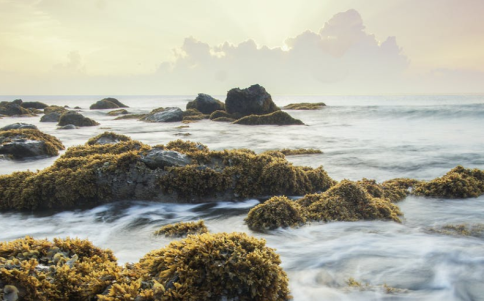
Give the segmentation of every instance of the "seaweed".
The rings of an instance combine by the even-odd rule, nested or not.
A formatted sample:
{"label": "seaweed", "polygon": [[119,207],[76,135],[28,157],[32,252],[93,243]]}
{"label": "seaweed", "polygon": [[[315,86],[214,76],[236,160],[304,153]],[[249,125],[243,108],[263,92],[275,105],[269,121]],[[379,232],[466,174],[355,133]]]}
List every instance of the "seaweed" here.
{"label": "seaweed", "polygon": [[218,110],[213,112],[212,112],[209,117],[210,120],[213,120],[219,118],[228,118],[233,119],[235,120],[234,116],[223,110]]}
{"label": "seaweed", "polygon": [[234,124],[249,125],[305,125],[301,120],[295,119],[285,112],[281,111],[276,111],[270,114],[262,115],[251,115],[243,117],[233,122]]}
{"label": "seaweed", "polygon": [[154,235],[163,235],[167,237],[184,237],[190,234],[201,234],[209,232],[205,225],[203,220],[201,220],[197,222],[181,222],[173,224],[166,225],[162,227],[158,230],[154,232]]}
{"label": "seaweed", "polygon": [[[65,148],[61,141],[55,137],[44,133],[36,129],[11,129],[13,130],[0,131],[0,145],[6,144],[11,142],[16,139],[20,139],[40,141],[44,141],[44,152],[49,156],[55,156],[59,155],[59,150],[64,150]],[[11,154],[15,157],[16,154]]]}
{"label": "seaweed", "polygon": [[292,103],[283,107],[283,109],[288,110],[318,110],[326,106],[326,104],[321,102],[319,103]]}

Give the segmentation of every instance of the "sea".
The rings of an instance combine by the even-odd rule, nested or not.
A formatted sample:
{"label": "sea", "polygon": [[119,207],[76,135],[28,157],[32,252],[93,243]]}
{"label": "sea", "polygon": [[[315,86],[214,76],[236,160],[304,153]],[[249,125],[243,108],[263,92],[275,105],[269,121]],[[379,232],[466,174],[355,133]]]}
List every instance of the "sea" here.
{"label": "sea", "polygon": [[[460,200],[441,199],[410,196],[398,204],[404,214],[403,223],[373,221],[314,223],[295,229],[280,229],[264,234],[250,231],[243,221],[249,210],[260,202],[256,198],[238,202],[228,199],[217,203],[181,204],[120,200],[114,203],[84,210],[36,212],[0,212],[0,241],[9,241],[29,235],[35,238],[76,237],[90,239],[96,246],[112,249],[120,264],[137,261],[147,252],[167,245],[173,240],[153,235],[154,230],[173,222],[204,220],[210,232],[243,232],[266,240],[266,244],[280,255],[282,268],[286,271],[293,300],[460,300],[464,301],[484,300],[484,235],[464,236],[443,234],[434,230],[446,225],[475,225],[484,223],[484,196]],[[89,110],[89,106],[106,96],[0,96],[0,101],[19,99],[72,107],[81,106],[81,113],[99,122],[99,126],[59,131],[55,123],[39,123],[40,117],[7,117],[0,120],[0,127],[17,122],[34,124],[42,131],[59,138],[66,147],[84,144],[89,138],[106,131],[124,134],[149,145],[164,144],[177,139],[201,142],[213,150],[248,148],[258,153],[283,148],[313,148],[322,150],[322,154],[287,156],[288,160],[297,165],[317,167],[322,165],[329,175],[336,180],[374,179],[380,182],[394,178],[407,177],[422,180],[429,180],[443,175],[455,166],[484,169],[484,95],[329,96],[273,96],[274,102],[281,107],[290,103],[309,102],[324,102],[327,106],[318,111],[286,111],[304,122],[305,126],[248,126],[204,120],[181,127],[181,123],[146,123],[134,120],[116,120],[106,114],[109,110]],[[157,107],[184,107],[197,96],[123,96],[112,96],[129,106],[128,111],[135,114],[146,113]],[[39,170],[51,166],[55,158],[21,161],[0,161],[0,174],[9,174],[16,171]],[[214,96],[223,101],[225,96]]]}

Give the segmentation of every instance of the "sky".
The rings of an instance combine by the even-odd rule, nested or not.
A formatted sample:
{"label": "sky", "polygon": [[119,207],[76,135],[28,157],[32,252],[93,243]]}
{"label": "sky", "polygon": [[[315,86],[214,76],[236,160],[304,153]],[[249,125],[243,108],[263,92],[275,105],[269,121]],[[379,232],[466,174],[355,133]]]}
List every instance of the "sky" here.
{"label": "sky", "polygon": [[306,95],[430,94],[484,94],[484,0],[204,0],[0,0],[0,95],[188,95],[202,92],[219,96],[234,87],[244,88],[256,83],[265,87],[271,94]]}

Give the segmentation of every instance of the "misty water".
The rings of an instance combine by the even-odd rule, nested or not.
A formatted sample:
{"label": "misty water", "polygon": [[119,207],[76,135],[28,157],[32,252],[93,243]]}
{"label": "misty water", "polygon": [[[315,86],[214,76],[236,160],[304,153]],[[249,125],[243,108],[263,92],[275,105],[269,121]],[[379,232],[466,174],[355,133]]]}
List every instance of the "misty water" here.
{"label": "misty water", "polygon": [[[290,289],[295,300],[484,300],[484,237],[443,235],[430,230],[448,224],[478,224],[484,221],[484,197],[460,200],[434,199],[411,196],[398,204],[404,214],[403,222],[351,222],[315,223],[296,229],[281,229],[265,234],[251,232],[244,223],[247,212],[260,201],[251,199],[236,203],[228,199],[223,202],[199,204],[170,204],[139,201],[122,201],[86,210],[33,213],[0,213],[0,242],[31,235],[35,238],[74,237],[87,238],[100,247],[112,249],[120,263],[135,262],[147,252],[167,245],[171,239],[153,236],[153,231],[168,223],[203,219],[211,232],[244,232],[266,240],[268,246],[277,250],[290,281]],[[408,177],[427,180],[440,176],[457,165],[484,169],[484,96],[274,96],[274,101],[280,106],[296,102],[324,102],[329,106],[319,111],[288,111],[292,116],[305,122],[306,126],[243,126],[204,120],[179,129],[180,123],[145,123],[133,120],[117,120],[105,114],[110,110],[89,111],[88,107],[103,96],[23,96],[23,101],[40,101],[50,104],[80,106],[82,114],[99,122],[100,126],[70,130],[57,130],[55,123],[39,123],[40,117],[0,118],[0,127],[16,122],[34,123],[41,131],[58,137],[66,147],[83,144],[90,138],[105,131],[114,131],[151,145],[163,144],[176,139],[186,139],[203,143],[213,150],[249,148],[257,152],[283,148],[318,148],[323,154],[286,157],[295,164],[316,167],[320,165],[336,180],[369,178],[381,181],[398,177]],[[120,101],[130,106],[129,113],[146,113],[157,107],[177,106],[183,108],[194,96],[118,96]],[[0,175],[16,171],[42,169],[51,165],[55,158],[16,162],[0,161]],[[347,286],[350,278],[363,284],[360,288]],[[13,100],[14,97],[1,96],[0,100]]]}

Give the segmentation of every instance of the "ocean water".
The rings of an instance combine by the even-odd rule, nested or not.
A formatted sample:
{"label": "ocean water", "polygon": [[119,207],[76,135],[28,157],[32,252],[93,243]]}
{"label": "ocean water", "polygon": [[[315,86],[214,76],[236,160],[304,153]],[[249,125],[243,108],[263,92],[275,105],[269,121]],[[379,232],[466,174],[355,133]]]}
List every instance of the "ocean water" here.
{"label": "ocean water", "polygon": [[[282,266],[289,276],[292,295],[297,300],[484,300],[484,237],[449,236],[432,232],[431,228],[447,224],[484,223],[484,197],[461,200],[431,199],[419,197],[410,197],[398,204],[404,214],[404,223],[380,222],[337,222],[326,224],[312,224],[296,229],[277,230],[267,234],[251,232],[243,222],[247,212],[259,202],[252,199],[236,203],[226,200],[218,203],[196,204],[162,204],[143,201],[123,201],[86,210],[34,213],[0,213],[0,241],[12,240],[27,235],[37,238],[70,237],[89,238],[97,246],[112,249],[121,263],[136,261],[147,252],[167,245],[172,240],[151,235],[154,230],[168,223],[204,219],[211,232],[245,232],[266,240],[268,246],[276,249],[282,260]],[[179,129],[180,123],[151,124],[132,120],[116,121],[104,111],[90,111],[88,107],[103,96],[0,96],[0,100],[41,101],[50,104],[80,106],[83,114],[100,122],[100,126],[67,131],[57,130],[55,123],[39,123],[40,117],[0,118],[0,127],[15,122],[34,123],[42,131],[57,137],[68,147],[85,143],[89,138],[105,131],[114,131],[151,145],[164,144],[175,139],[184,139],[203,143],[213,150],[240,148],[249,148],[257,152],[282,148],[318,148],[324,154],[287,157],[295,164],[315,167],[322,165],[331,177],[338,180],[368,178],[380,181],[398,177],[430,179],[440,176],[457,165],[484,169],[484,96],[273,96],[275,103],[280,106],[297,102],[324,102],[329,106],[317,111],[288,111],[292,116],[305,122],[306,126],[242,126],[204,120]],[[130,106],[131,113],[145,113],[156,107],[178,106],[182,108],[195,96],[118,96],[120,101]],[[0,161],[0,174],[8,174],[15,171],[44,169],[57,158],[39,160],[18,162]],[[361,288],[349,287],[346,282],[351,278],[363,284]],[[387,293],[387,287],[396,288]]]}

